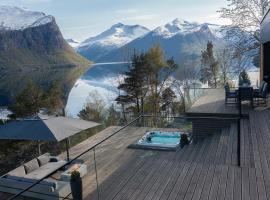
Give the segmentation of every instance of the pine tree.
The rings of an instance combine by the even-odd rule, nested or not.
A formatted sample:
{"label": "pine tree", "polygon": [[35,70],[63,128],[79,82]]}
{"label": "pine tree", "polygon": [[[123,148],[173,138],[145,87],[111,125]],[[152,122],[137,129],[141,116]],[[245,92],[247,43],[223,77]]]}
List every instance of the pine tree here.
{"label": "pine tree", "polygon": [[[129,109],[133,110],[136,114],[139,114],[143,112],[144,100],[147,91],[146,78],[145,76],[146,72],[144,64],[144,54],[140,54],[142,55],[135,55],[133,56],[132,63],[130,71],[125,73],[126,77],[124,80],[124,83],[120,84],[118,88],[126,93],[123,95],[119,95],[116,101],[120,104],[124,103],[125,105],[130,104]],[[135,104],[135,107],[133,107],[133,104]]]}
{"label": "pine tree", "polygon": [[108,111],[108,115],[106,119],[106,126],[115,126],[119,124],[119,120],[120,118],[119,114],[115,109],[114,104],[112,104],[109,109]]}
{"label": "pine tree", "polygon": [[166,112],[167,117],[171,112],[172,114],[173,108],[174,99],[176,98],[176,95],[174,91],[169,87],[165,89],[162,93],[162,98],[161,96],[162,102],[162,110]]}
{"label": "pine tree", "polygon": [[17,117],[27,117],[31,116],[36,115],[43,106],[44,104],[44,91],[37,85],[32,81],[30,79],[27,84],[23,90],[16,96],[15,101],[10,107],[10,109],[14,114]]}
{"label": "pine tree", "polygon": [[166,61],[164,59],[164,55],[162,50],[160,46],[156,45],[147,52],[139,55],[134,55],[132,65],[130,71],[125,74],[126,76],[123,83],[119,85],[119,89],[123,90],[123,94],[119,95],[116,100],[118,103],[122,105],[124,116],[126,111],[130,112],[134,114],[138,114],[146,112],[156,115],[160,113],[161,101],[161,97],[162,93],[165,89],[166,83],[170,77],[177,67],[177,65],[172,58]]}
{"label": "pine tree", "polygon": [[211,41],[210,40],[207,44],[207,49],[204,51],[202,51],[201,58],[201,62],[202,66],[201,71],[201,81],[204,83],[208,82],[208,84],[212,87],[213,87],[217,88],[218,80],[218,74],[219,72],[218,63],[215,58],[214,56],[213,49],[213,45]]}
{"label": "pine tree", "polygon": [[64,103],[63,101],[64,97],[63,90],[62,90],[60,85],[58,82],[54,82],[48,90],[44,95],[44,107],[48,109],[49,114],[55,114],[62,113],[62,109],[64,108]]}

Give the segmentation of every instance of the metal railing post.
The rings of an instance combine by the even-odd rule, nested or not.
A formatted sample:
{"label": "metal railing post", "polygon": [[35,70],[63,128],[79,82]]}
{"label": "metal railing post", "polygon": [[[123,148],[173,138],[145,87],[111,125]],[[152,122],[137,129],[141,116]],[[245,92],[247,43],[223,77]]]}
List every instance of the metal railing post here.
{"label": "metal railing post", "polygon": [[185,101],[186,96],[185,91],[185,87],[182,88],[184,88],[183,91],[183,100],[184,110],[184,114],[186,111],[186,99]]}
{"label": "metal railing post", "polygon": [[238,100],[239,114],[237,122],[237,152],[238,162],[238,166],[241,167],[241,123],[242,111],[241,92],[241,88],[239,88],[238,93]]}
{"label": "metal railing post", "polygon": [[239,118],[243,117],[242,116],[242,106],[241,93],[241,88],[239,88],[238,91],[238,104],[239,114]]}
{"label": "metal railing post", "polygon": [[237,146],[237,155],[238,163],[238,167],[241,167],[241,118],[239,117],[237,121],[237,131],[238,137],[237,141],[238,139]]}
{"label": "metal railing post", "polygon": [[96,153],[95,148],[93,148],[94,158],[94,162],[95,172],[96,178],[97,190],[98,200],[100,199],[100,193],[99,189],[98,176],[97,170],[96,157]]}

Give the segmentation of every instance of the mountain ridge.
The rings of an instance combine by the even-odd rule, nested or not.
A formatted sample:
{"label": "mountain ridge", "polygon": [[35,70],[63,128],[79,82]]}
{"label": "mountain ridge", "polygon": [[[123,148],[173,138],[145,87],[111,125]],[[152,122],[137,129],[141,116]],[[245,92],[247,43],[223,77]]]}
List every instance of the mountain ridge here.
{"label": "mountain ridge", "polygon": [[53,16],[49,15],[44,14],[46,13],[40,12],[27,10],[26,8],[22,8],[14,6],[2,5],[4,6],[0,6],[0,30],[22,30],[24,29],[33,27],[38,26],[49,23],[55,20]]}
{"label": "mountain ridge", "polygon": [[77,52],[89,59],[95,61],[109,52],[116,49],[121,47],[137,38],[141,37],[148,33],[150,30],[145,27],[138,25],[126,25],[122,23],[117,23],[112,26],[108,29],[101,33],[96,36],[92,37],[89,38],[84,41],[76,48]]}
{"label": "mountain ridge", "polygon": [[159,44],[163,48],[166,58],[174,57],[179,64],[181,60],[191,58],[198,58],[202,50],[205,48],[208,41],[211,41],[218,47],[223,43],[222,38],[222,33],[220,32],[221,26],[213,24],[208,23],[204,23],[200,24],[195,22],[189,22],[186,20],[176,19],[166,24],[158,27],[151,31],[143,37],[134,40],[127,44],[122,47],[112,51],[104,56],[99,58],[97,61],[100,62],[115,61],[113,62],[129,61],[131,56],[135,51],[140,52],[145,52],[149,49],[154,45]]}

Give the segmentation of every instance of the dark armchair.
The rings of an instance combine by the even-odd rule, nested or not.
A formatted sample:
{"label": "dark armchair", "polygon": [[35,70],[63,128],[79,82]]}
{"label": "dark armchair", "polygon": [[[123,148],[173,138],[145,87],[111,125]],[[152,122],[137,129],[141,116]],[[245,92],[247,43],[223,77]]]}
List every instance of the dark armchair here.
{"label": "dark armchair", "polygon": [[253,96],[255,100],[255,103],[258,105],[262,104],[267,105],[268,89],[269,85],[268,87],[268,83],[264,82],[263,81],[262,87],[260,87],[258,91],[254,92],[254,96]]}
{"label": "dark armchair", "polygon": [[[231,90],[228,83],[226,83],[224,87],[225,89],[225,104],[234,103],[236,103],[238,98],[238,94],[237,91],[233,90]],[[230,99],[232,99],[235,101],[231,102],[227,101]]]}
{"label": "dark armchair", "polygon": [[258,89],[254,89],[254,96],[256,96],[262,93],[264,86],[266,83],[267,82],[263,81],[260,83],[260,85]]}
{"label": "dark armchair", "polygon": [[253,109],[254,105],[253,97],[254,99],[253,92],[253,87],[239,87],[239,89],[238,94],[239,92],[238,98],[241,104],[242,101],[249,101]]}

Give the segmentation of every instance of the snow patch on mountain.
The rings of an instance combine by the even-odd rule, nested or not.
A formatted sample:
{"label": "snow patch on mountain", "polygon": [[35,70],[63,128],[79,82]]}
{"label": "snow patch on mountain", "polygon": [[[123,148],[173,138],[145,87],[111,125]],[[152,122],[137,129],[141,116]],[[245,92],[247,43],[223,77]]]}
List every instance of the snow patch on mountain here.
{"label": "snow patch on mountain", "polygon": [[71,47],[76,48],[80,45],[80,42],[74,39],[66,39],[66,40]]}
{"label": "snow patch on mountain", "polygon": [[41,12],[31,11],[28,10],[24,8],[15,7],[11,6],[3,5],[4,6],[0,6],[0,30],[22,30],[30,27],[34,27],[46,24],[51,22],[54,20],[53,16],[47,15]]}
{"label": "snow patch on mountain", "polygon": [[142,26],[137,25],[131,26],[133,25],[125,25],[121,23],[119,23],[114,25],[109,29],[102,33],[94,37],[92,37],[88,39],[81,43],[82,44],[78,47],[81,48],[95,45],[96,46],[100,46],[118,48],[122,46],[123,46],[131,41],[148,33],[149,31],[148,29]]}
{"label": "snow patch on mountain", "polygon": [[173,21],[157,28],[153,30],[152,35],[155,36],[161,36],[165,38],[170,38],[174,36],[179,34],[184,35],[191,34],[196,32],[200,32],[211,33],[216,36],[220,38],[221,37],[220,30],[221,26],[213,24],[205,23],[201,24],[194,22],[189,22],[185,20],[179,19],[178,18]]}

